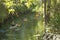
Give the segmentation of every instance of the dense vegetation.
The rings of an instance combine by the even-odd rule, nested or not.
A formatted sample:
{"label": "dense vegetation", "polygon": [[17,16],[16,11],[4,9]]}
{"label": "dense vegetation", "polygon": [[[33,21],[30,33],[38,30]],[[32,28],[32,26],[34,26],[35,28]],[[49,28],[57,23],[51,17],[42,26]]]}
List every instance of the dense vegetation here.
{"label": "dense vegetation", "polygon": [[[7,40],[41,40],[42,35],[46,32],[55,33],[56,33],[60,34],[59,30],[60,32],[60,10],[59,12],[60,8],[60,0],[0,0],[0,40],[6,39]],[[39,38],[36,37],[40,36],[39,37]]]}

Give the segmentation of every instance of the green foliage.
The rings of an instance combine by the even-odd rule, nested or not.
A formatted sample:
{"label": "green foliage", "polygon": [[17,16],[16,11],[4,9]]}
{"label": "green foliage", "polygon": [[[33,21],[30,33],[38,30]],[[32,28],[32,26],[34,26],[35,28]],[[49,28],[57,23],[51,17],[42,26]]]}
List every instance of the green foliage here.
{"label": "green foliage", "polygon": [[[31,13],[36,12],[38,11],[36,10],[38,10],[40,6],[39,7],[40,3],[36,3],[40,1],[35,2],[37,1],[35,0],[27,0],[29,1],[25,0],[4,0],[2,1],[1,1],[0,5],[1,3],[0,8],[4,11],[3,13],[0,9],[1,13],[1,17],[0,20],[4,20],[6,15],[7,18],[8,16],[8,15],[12,14],[13,16],[13,14],[17,16],[18,16]],[[4,16],[4,17],[3,18],[3,16]]]}
{"label": "green foliage", "polygon": [[[2,33],[5,37],[7,36],[7,40],[14,40],[17,39],[17,40],[36,40],[36,36],[33,36],[37,34],[37,32],[39,29],[38,28],[40,28],[41,31],[40,31],[39,33],[42,34],[43,32],[42,31],[44,31],[44,27],[43,28],[41,26],[43,26],[43,17],[42,17],[42,13],[39,13],[40,11],[42,12],[40,8],[42,8],[42,7],[40,7],[40,4],[38,0],[3,0],[3,2],[1,1],[1,3],[0,3],[1,5],[0,5],[0,25],[1,27],[0,27],[2,30],[6,30],[6,34],[4,34]],[[13,23],[12,22],[14,22],[15,25],[17,24],[19,26],[16,27],[20,29],[18,31],[15,31],[16,29],[9,29],[12,26]],[[38,21],[41,23],[38,23]],[[41,24],[41,26],[39,24]],[[42,32],[42,33],[40,33],[40,32]],[[9,34],[11,34],[11,36]],[[4,39],[3,38],[1,40]],[[2,10],[4,10],[2,11]],[[14,39],[14,38],[16,38]],[[41,16],[40,16],[41,15]],[[41,20],[42,19],[42,20]],[[39,26],[38,25],[39,25]],[[41,28],[40,27],[41,27]],[[42,28],[42,29],[41,29]],[[0,36],[1,37],[1,36]]]}
{"label": "green foliage", "polygon": [[8,8],[7,10],[1,1],[0,6],[0,22],[4,22],[2,21],[7,18],[8,14]]}
{"label": "green foliage", "polygon": [[60,3],[56,2],[58,1],[52,0],[52,2],[51,6],[52,4],[51,9],[51,13],[50,17],[51,15],[50,22],[50,26],[51,26],[53,31],[51,32],[55,33],[59,33],[60,34],[59,30],[60,32],[60,20],[59,22],[60,18],[60,10],[59,12],[60,8]]}
{"label": "green foliage", "polygon": [[[47,25],[47,28],[46,29],[50,32],[55,33],[57,32],[57,33],[60,33],[59,31],[60,31],[60,11],[59,10],[60,10],[60,3],[59,3],[60,1],[59,0],[50,0],[50,1],[47,0],[46,2],[46,10],[45,11],[46,11],[46,18],[44,17],[45,15],[43,10],[45,9],[44,7],[44,2],[42,0],[2,0],[0,1],[0,29],[9,30],[6,32],[7,34],[12,34],[12,36],[8,36],[7,40],[14,40],[17,39],[17,40],[37,40],[37,36],[36,35],[38,35],[38,36],[40,35],[41,37],[45,31],[45,24],[44,23],[45,22],[44,19],[46,19],[47,21],[50,21],[46,24]],[[12,29],[11,30],[9,29],[10,27],[13,23],[14,22],[15,25],[17,24],[18,25],[17,28],[19,28],[19,31],[15,31],[15,29]],[[7,35],[4,34],[6,37]],[[14,36],[14,35],[16,35]],[[42,2],[43,2],[43,3]],[[3,33],[2,33],[3,34]],[[38,34],[39,34],[39,35]],[[35,36],[34,35],[35,35]],[[1,37],[1,36],[0,36]],[[15,38],[15,39],[14,38]]]}
{"label": "green foliage", "polygon": [[[31,9],[31,11],[37,7],[35,6],[39,6],[39,4],[35,1],[37,0],[32,1],[32,0],[25,1],[27,0],[16,0],[18,1],[14,0],[8,0],[10,1],[5,0],[4,4],[6,7],[7,8],[8,8],[10,14],[10,11],[14,11],[13,12],[15,11],[20,13],[20,15],[23,11],[23,13],[27,11],[28,13],[28,9],[30,11]],[[11,9],[12,9],[13,10],[11,10]],[[36,10],[35,9],[35,11],[36,11]]]}

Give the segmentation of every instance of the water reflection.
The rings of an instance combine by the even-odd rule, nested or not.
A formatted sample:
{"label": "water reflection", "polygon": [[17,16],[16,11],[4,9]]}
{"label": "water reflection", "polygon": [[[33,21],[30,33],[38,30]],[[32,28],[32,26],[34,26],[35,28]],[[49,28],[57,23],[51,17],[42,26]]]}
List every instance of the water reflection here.
{"label": "water reflection", "polygon": [[7,31],[5,30],[0,30],[0,33],[5,33]]}
{"label": "water reflection", "polygon": [[8,37],[6,35],[6,30],[1,29],[0,32],[0,40],[7,40],[4,38]]}

